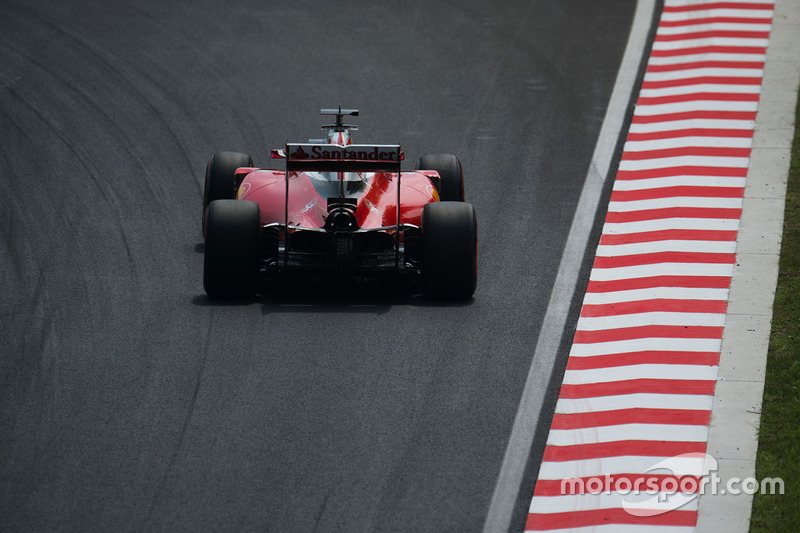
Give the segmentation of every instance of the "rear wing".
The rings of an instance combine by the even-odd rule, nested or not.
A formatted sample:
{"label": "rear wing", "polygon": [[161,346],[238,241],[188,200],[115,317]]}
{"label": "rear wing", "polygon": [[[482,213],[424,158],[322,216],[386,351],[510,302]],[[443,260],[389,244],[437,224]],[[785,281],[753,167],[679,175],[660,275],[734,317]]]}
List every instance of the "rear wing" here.
{"label": "rear wing", "polygon": [[327,144],[305,143],[289,143],[284,150],[272,150],[272,158],[286,158],[286,171],[323,171],[346,172],[400,172],[401,163],[404,158],[400,145],[373,145],[353,144],[346,146]]}

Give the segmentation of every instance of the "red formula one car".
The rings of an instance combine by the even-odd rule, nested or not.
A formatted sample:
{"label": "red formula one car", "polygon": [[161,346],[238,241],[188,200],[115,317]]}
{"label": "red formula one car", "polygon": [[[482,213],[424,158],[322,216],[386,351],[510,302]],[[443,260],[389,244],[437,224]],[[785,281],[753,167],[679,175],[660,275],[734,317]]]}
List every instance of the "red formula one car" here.
{"label": "red formula one car", "polygon": [[235,152],[216,152],[208,162],[205,177],[203,232],[205,239],[203,286],[211,298],[250,296],[265,289],[267,280],[294,270],[320,274],[334,273],[367,276],[387,273],[410,277],[427,297],[458,300],[471,298],[477,283],[477,224],[474,206],[465,202],[461,162],[453,155],[430,155],[420,158],[414,171],[401,171],[403,155],[399,145],[351,143],[350,132],[357,127],[343,122],[344,116],[358,116],[357,109],[322,109],[322,115],[335,116],[335,123],[322,127],[328,129],[327,140],[287,144],[284,149],[272,150],[272,157],[285,159],[285,170],[257,169],[248,155]]}

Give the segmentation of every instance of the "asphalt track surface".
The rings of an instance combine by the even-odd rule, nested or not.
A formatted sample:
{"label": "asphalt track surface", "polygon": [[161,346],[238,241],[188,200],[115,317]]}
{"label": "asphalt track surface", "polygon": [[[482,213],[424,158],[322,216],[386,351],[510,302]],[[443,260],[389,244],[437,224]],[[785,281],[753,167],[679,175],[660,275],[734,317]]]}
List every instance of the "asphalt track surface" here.
{"label": "asphalt track surface", "polygon": [[[0,1],[0,530],[45,530],[477,531],[483,526],[565,240],[628,35],[635,1],[434,2],[370,3],[168,2]],[[223,304],[207,300],[202,289],[201,195],[205,161],[215,149],[248,151],[263,166],[268,148],[319,136],[318,108],[337,105],[360,107],[358,142],[402,142],[410,166],[423,153],[453,152],[465,163],[467,198],[477,207],[480,234],[479,285],[473,302],[463,305],[433,305],[418,298],[352,287],[329,290],[307,286],[302,294]],[[543,433],[536,439],[512,523],[521,529],[556,395],[542,406]],[[553,387],[564,368],[539,368],[542,387]]]}

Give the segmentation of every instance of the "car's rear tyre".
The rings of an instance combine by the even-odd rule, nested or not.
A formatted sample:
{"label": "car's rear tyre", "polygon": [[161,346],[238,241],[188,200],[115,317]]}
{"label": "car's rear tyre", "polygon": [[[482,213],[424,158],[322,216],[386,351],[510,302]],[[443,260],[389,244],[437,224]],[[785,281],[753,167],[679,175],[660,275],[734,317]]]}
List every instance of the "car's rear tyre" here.
{"label": "car's rear tyre", "polygon": [[209,204],[213,201],[223,199],[234,199],[239,185],[235,179],[235,171],[241,167],[253,167],[253,160],[249,155],[237,152],[221,151],[213,154],[206,165],[203,206],[203,236],[206,231],[206,211]]}
{"label": "car's rear tyre", "polygon": [[463,300],[471,298],[477,286],[477,220],[475,210],[471,204],[459,202],[438,202],[428,204],[423,208],[421,225],[422,233],[422,267],[423,295],[434,299]]}
{"label": "car's rear tyre", "polygon": [[255,291],[258,272],[259,249],[261,226],[259,205],[254,202],[238,200],[216,200],[208,204],[203,279],[204,289],[210,298],[240,298],[252,296]]}
{"label": "car's rear tyre", "polygon": [[433,170],[438,172],[440,177],[440,182],[438,190],[441,201],[450,201],[463,202],[465,198],[462,166],[460,161],[456,156],[448,154],[434,154],[421,157],[415,166],[415,170]]}

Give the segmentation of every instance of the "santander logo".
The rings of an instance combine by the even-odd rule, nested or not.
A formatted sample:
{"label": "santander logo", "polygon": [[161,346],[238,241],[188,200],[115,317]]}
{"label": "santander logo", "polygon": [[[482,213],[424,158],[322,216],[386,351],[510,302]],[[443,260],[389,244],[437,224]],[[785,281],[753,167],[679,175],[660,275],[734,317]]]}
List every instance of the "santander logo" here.
{"label": "santander logo", "polygon": [[[300,145],[290,146],[289,160],[346,161],[399,162],[400,155],[398,147],[392,146],[368,145],[359,145],[341,146],[324,144],[326,145]],[[309,154],[304,148],[310,150]]]}
{"label": "santander logo", "polygon": [[301,160],[306,159],[310,156],[303,150],[302,146],[297,149],[297,150],[290,154],[291,155],[291,159],[297,159]]}

